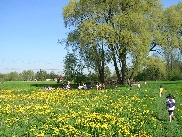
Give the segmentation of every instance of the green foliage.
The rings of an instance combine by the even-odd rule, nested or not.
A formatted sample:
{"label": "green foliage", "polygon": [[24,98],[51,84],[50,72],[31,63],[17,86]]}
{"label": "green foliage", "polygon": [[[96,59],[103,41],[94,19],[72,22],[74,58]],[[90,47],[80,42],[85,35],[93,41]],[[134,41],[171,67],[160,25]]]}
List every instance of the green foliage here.
{"label": "green foliage", "polygon": [[31,70],[26,70],[28,71],[25,70],[20,74],[23,80],[26,81],[31,81],[35,79],[34,72]]}
{"label": "green foliage", "polygon": [[182,26],[182,18],[181,14],[182,6],[179,5],[181,5],[180,3],[176,6],[177,5],[171,6],[168,8],[164,10],[163,14],[161,19],[163,24],[161,27],[163,33],[162,34],[162,45],[165,46],[171,47],[174,48],[178,48],[180,47],[180,43],[182,42],[181,36],[179,32]]}
{"label": "green foliage", "polygon": [[[149,2],[147,1],[133,0],[135,1],[120,1],[116,0],[110,1],[90,1],[92,0],[80,1],[72,0],[68,5],[64,7],[63,13],[66,26],[74,26],[76,31],[76,35],[75,39],[81,47],[88,47],[91,49],[82,50],[87,56],[90,60],[95,61],[95,65],[93,62],[93,65],[97,67],[99,74],[102,76],[101,72],[105,71],[101,68],[105,66],[104,63],[109,63],[105,60],[110,61],[112,58],[115,66],[118,79],[122,76],[123,84],[126,78],[126,55],[129,54],[132,56],[132,60],[134,67],[133,72],[137,71],[139,66],[141,62],[147,55],[149,51],[148,47],[155,32],[158,31],[155,26],[158,22],[157,18],[159,13],[162,11],[161,4],[153,0]],[[118,73],[122,70],[122,74]],[[103,44],[105,48],[102,48]],[[101,50],[103,52],[97,52]],[[107,51],[107,54],[104,53]]]}
{"label": "green foliage", "polygon": [[181,71],[177,70],[173,70],[169,72],[168,75],[168,79],[173,81],[180,80],[182,79],[182,75]]}
{"label": "green foliage", "polygon": [[58,77],[57,73],[56,75],[54,71],[51,71],[49,75],[49,77],[53,80],[57,77]]}
{"label": "green foliage", "polygon": [[107,65],[105,68],[104,75],[105,73],[104,77],[105,75],[105,81],[107,81],[111,79],[111,71]]}
{"label": "green foliage", "polygon": [[97,82],[98,80],[98,74],[97,73],[93,73],[89,72],[87,75],[87,81],[90,82]]}
{"label": "green foliage", "polygon": [[16,72],[12,72],[5,74],[0,74],[0,81],[34,81],[35,79],[39,81],[45,81],[47,79],[51,79],[53,80],[58,77],[58,74],[56,74],[52,71],[53,72],[48,73],[44,70],[39,69],[41,70],[39,71],[36,73],[35,73],[31,70],[24,70],[24,71],[20,73]]}
{"label": "green foliage", "polygon": [[139,73],[137,75],[135,78],[135,79],[140,80],[165,80],[167,77],[166,63],[164,61],[157,57],[151,56],[147,57],[144,61],[143,66],[143,70]]}
{"label": "green foliage", "polygon": [[6,81],[19,81],[20,79],[18,72],[11,72],[7,74],[5,74],[4,79]]}
{"label": "green foliage", "polygon": [[181,75],[182,69],[181,70],[182,66],[182,61],[181,54],[179,50],[178,48],[178,50],[173,48],[169,48],[165,49],[164,55],[165,55],[166,66],[167,74],[167,78],[170,80],[177,80],[182,79]]}
{"label": "green foliage", "polygon": [[80,63],[76,56],[72,53],[68,53],[65,58],[64,63],[64,74],[66,79],[64,80],[74,81],[75,83],[79,83],[80,81],[84,81],[85,79],[85,74],[84,76],[83,71],[84,67],[81,61]]}
{"label": "green foliage", "polygon": [[39,81],[45,81],[46,80],[47,72],[44,70],[39,69],[41,70],[37,72],[35,76],[35,78]]}
{"label": "green foliage", "polygon": [[66,77],[66,80],[74,80],[76,72],[77,63],[77,59],[74,54],[70,53],[68,53],[65,58],[64,63],[64,73]]}

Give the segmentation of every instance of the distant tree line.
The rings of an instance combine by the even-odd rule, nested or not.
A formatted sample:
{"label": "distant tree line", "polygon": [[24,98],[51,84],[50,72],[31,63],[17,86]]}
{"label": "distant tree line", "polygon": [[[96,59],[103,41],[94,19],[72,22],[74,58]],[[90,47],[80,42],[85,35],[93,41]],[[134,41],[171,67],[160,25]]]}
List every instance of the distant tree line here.
{"label": "distant tree line", "polygon": [[[65,74],[63,75],[59,75],[52,71],[49,73],[48,73],[44,70],[37,71],[36,73],[31,70],[24,70],[23,72],[19,73],[15,71],[13,72],[6,73],[4,74],[0,73],[0,82],[5,81],[46,81],[46,79],[48,79],[52,81],[56,81],[58,83],[64,83],[68,81],[69,81],[73,82],[77,84],[81,82],[81,83],[92,82],[98,82],[98,74],[95,72],[91,72],[87,73],[87,74],[82,71],[78,71],[74,68],[78,68],[81,66],[76,63],[74,67],[70,67],[70,69],[68,64],[73,64],[70,62],[66,63],[65,61],[64,69]],[[105,79],[109,80],[116,79],[116,77],[114,74],[112,75],[110,70],[108,67],[104,70],[106,70],[105,74],[106,78]]]}
{"label": "distant tree line", "polygon": [[41,70],[41,68],[39,72],[38,70],[35,74],[32,70],[24,70],[23,72],[19,73],[15,71],[16,72],[5,73],[7,74],[0,74],[0,80],[3,81],[46,81],[44,80],[49,79],[53,80],[58,77],[61,77],[53,72],[55,71],[50,71],[52,72],[48,73],[44,70]]}

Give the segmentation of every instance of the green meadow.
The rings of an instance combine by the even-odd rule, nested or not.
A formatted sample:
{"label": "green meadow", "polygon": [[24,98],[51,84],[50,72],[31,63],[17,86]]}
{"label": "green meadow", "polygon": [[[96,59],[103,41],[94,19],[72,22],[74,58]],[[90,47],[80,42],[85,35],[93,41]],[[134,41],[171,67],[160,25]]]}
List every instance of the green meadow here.
{"label": "green meadow", "polygon": [[[141,81],[141,88],[139,91],[135,85],[131,91],[128,86],[119,86],[118,88],[106,86],[106,90],[96,90],[96,88],[89,90],[78,90],[76,85],[70,90],[62,90],[60,85],[53,82],[37,82],[6,82],[0,85],[0,136],[5,137],[71,137],[75,136],[76,137],[181,137],[182,133],[182,81],[147,81],[146,85]],[[174,121],[170,122],[167,110],[165,105],[166,97],[169,93],[173,94],[175,96],[176,104],[175,117]],[[162,84],[164,91],[161,98],[159,96],[159,86]],[[50,86],[55,88],[55,90],[44,90],[41,88]]]}

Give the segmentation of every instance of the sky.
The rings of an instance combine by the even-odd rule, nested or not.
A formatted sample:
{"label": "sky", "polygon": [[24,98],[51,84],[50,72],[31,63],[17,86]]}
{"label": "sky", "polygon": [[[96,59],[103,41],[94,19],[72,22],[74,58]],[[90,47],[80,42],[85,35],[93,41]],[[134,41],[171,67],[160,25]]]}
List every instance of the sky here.
{"label": "sky", "polygon": [[[53,71],[58,74],[62,74],[64,64],[63,60],[67,53],[64,45],[58,44],[58,39],[66,39],[69,29],[65,27],[62,13],[63,7],[69,3],[69,0],[0,0],[0,62],[0,73],[5,74],[3,73],[16,72],[20,73],[24,70],[32,70],[35,72],[39,71],[40,69],[49,72]],[[161,1],[165,8],[170,6],[176,4],[182,0],[161,0]]]}

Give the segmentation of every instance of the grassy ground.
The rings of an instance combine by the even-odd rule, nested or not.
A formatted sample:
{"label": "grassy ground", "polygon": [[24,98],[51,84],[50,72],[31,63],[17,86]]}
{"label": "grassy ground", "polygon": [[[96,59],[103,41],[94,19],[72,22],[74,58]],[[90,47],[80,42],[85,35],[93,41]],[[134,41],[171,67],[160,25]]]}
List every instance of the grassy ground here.
{"label": "grassy ground", "polygon": [[[173,82],[169,81],[148,81],[146,86],[142,81],[141,84],[141,88],[139,91],[135,85],[131,91],[128,86],[119,86],[116,90],[114,87],[106,88],[106,90],[95,90],[95,88],[91,90],[77,90],[77,85],[72,85],[72,90],[63,90],[59,88],[61,85],[54,82],[6,82],[2,85],[0,85],[0,136],[15,136],[19,137],[26,136],[43,136],[47,137],[56,136],[76,136],[89,137],[93,136],[120,137],[124,136],[133,137],[145,137],[149,136],[156,137],[181,137],[182,133],[182,87],[182,81],[177,81]],[[166,97],[169,93],[174,94],[176,102],[175,120],[169,123],[168,113],[165,107]],[[57,87],[57,90],[43,90],[41,88],[47,86]],[[162,83],[164,90],[162,97],[159,97],[159,88]]]}

